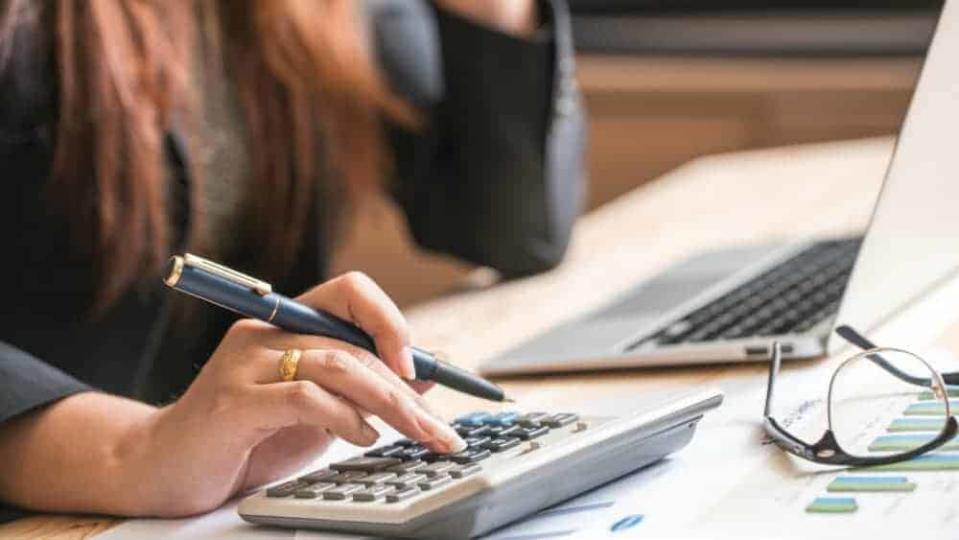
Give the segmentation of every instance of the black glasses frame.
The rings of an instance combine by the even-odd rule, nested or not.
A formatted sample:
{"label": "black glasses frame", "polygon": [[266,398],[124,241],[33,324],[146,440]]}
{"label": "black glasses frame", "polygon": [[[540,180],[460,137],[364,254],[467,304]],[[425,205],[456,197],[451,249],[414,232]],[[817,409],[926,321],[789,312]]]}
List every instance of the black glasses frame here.
{"label": "black glasses frame", "polygon": [[[766,433],[779,448],[795,456],[820,464],[847,466],[872,466],[896,463],[910,459],[940,447],[956,436],[959,426],[949,407],[948,394],[945,390],[946,380],[959,381],[959,372],[937,375],[937,381],[927,378],[916,377],[901,371],[877,353],[866,354],[865,358],[870,360],[889,373],[907,383],[927,388],[942,388],[945,393],[947,420],[944,429],[937,437],[925,444],[909,451],[893,455],[864,457],[851,455],[841,448],[834,435],[830,425],[818,441],[812,444],[806,443],[783,428],[770,414],[776,378],[779,372],[781,361],[781,345],[776,341],[772,347],[767,392],[764,409],[764,428]],[[836,333],[866,353],[878,349],[876,345],[850,327],[845,325],[837,328]]]}

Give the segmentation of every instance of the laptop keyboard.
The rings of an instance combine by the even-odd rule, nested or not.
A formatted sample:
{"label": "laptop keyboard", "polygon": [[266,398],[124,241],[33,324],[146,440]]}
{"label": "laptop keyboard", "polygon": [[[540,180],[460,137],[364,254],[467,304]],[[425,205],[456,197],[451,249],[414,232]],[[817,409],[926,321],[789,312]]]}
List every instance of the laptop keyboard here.
{"label": "laptop keyboard", "polygon": [[668,345],[786,334],[803,332],[835,314],[861,244],[861,237],[817,242],[806,249],[654,334],[646,337],[626,349],[631,350],[647,345]]}

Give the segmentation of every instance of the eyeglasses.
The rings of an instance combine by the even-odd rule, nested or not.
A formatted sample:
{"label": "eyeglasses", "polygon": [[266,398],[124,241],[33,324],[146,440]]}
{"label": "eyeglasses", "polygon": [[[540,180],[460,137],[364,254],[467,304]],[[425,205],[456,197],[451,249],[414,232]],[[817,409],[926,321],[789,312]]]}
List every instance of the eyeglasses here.
{"label": "eyeglasses", "polygon": [[[764,414],[764,431],[778,447],[791,454],[821,464],[848,466],[868,466],[883,465],[907,460],[940,447],[957,435],[958,425],[952,414],[945,381],[959,382],[959,373],[940,374],[919,356],[901,349],[878,347],[850,327],[841,325],[835,332],[862,350],[841,363],[830,379],[827,406],[828,427],[817,443],[809,444],[786,431],[771,415],[774,387],[781,363],[781,348],[779,343],[773,343]],[[876,439],[873,434],[887,428],[904,432]]]}

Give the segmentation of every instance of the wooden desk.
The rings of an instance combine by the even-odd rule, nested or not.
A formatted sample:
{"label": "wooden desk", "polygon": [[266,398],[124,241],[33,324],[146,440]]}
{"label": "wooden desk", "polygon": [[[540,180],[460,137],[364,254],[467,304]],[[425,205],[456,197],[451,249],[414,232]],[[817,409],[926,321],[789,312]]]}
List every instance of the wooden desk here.
{"label": "wooden desk", "polygon": [[[892,150],[892,139],[884,138],[728,154],[698,159],[582,218],[567,260],[557,271],[484,290],[479,286],[409,310],[415,342],[447,352],[467,367],[559,322],[608,301],[640,279],[653,274],[686,255],[713,246],[810,235],[823,235],[857,229],[864,225]],[[727,390],[727,404],[708,419],[715,424],[749,397],[734,390],[764,378],[765,365],[742,365],[699,368],[642,370],[509,379],[501,382],[508,392],[524,403],[567,403],[569,390],[576,387],[578,397],[623,395],[710,383]],[[84,538],[108,528],[115,520],[40,516],[0,527],[0,536]],[[478,406],[475,401],[440,388],[430,396],[451,416]]]}

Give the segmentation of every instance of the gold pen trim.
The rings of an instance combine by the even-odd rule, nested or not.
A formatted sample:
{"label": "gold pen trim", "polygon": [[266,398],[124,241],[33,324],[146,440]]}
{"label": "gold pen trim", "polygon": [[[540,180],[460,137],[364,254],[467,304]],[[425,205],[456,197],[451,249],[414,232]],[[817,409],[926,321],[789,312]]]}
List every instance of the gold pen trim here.
{"label": "gold pen trim", "polygon": [[173,287],[180,281],[184,267],[184,261],[183,257],[177,256],[173,256],[170,261],[171,265],[170,273],[164,278],[164,282],[168,287]]}
{"label": "gold pen trim", "polygon": [[268,283],[195,255],[187,253],[180,257],[174,257],[174,266],[166,281],[167,285],[172,286],[178,282],[185,266],[195,267],[242,286],[249,288],[262,297],[272,293],[272,286]]}

